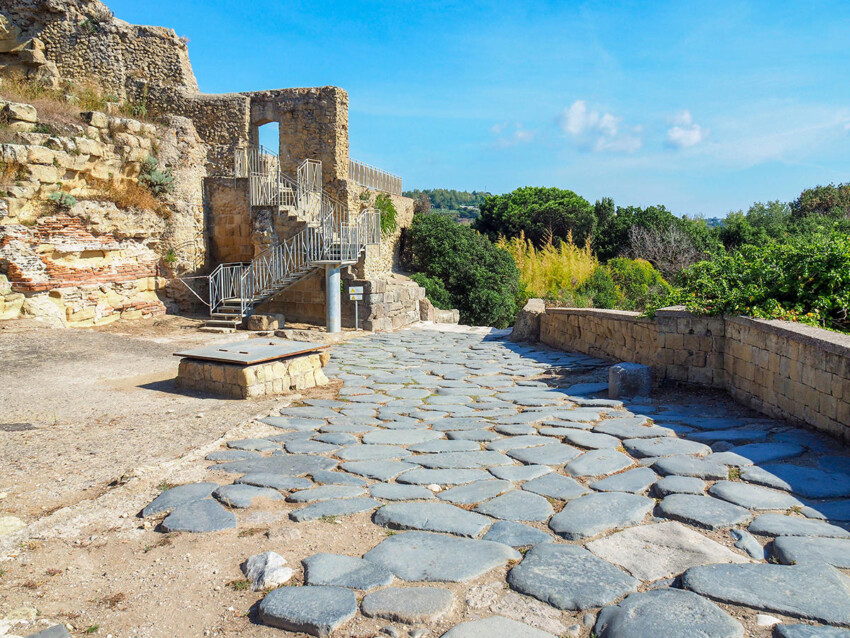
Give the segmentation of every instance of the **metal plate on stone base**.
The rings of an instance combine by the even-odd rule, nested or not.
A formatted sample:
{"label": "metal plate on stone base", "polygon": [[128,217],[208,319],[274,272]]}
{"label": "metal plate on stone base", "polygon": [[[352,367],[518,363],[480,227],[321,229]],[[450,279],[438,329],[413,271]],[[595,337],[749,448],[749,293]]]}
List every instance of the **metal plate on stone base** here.
{"label": "metal plate on stone base", "polygon": [[253,339],[245,341],[217,346],[210,346],[177,352],[173,355],[186,358],[244,365],[250,365],[298,355],[321,351],[329,346],[308,342],[258,339]]}

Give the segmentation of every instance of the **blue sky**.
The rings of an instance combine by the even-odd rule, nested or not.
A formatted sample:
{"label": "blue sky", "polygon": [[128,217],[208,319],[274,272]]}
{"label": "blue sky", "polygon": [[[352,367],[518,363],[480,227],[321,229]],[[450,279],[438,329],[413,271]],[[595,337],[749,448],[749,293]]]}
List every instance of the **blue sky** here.
{"label": "blue sky", "polygon": [[106,0],[118,17],[136,23],[168,26],[190,39],[189,50],[201,91],[221,92],[304,86],[338,85],[349,92],[351,156],[403,176],[405,188],[450,188],[506,192],[524,184],[570,188],[590,200],[611,195],[619,205],[664,204],[678,214],[717,216],[769,199],[791,200],[808,185],[850,180],[850,2],[543,2],[434,2],[218,0]]}

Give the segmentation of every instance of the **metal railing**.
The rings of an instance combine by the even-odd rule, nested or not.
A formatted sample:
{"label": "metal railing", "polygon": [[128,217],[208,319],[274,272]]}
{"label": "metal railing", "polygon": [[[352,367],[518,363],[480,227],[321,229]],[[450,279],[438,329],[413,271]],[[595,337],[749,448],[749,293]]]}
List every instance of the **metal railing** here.
{"label": "metal railing", "polygon": [[402,195],[402,179],[401,177],[359,161],[350,159],[349,162],[349,179],[357,183],[362,186],[376,190],[396,195]]}

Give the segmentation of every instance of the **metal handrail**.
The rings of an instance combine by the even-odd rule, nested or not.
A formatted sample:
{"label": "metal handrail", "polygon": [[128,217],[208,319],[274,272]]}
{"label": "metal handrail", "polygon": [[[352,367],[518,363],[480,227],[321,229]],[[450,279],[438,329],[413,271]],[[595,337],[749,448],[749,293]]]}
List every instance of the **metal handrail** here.
{"label": "metal handrail", "polygon": [[363,186],[396,195],[402,195],[402,178],[386,171],[357,160],[349,159],[349,179]]}

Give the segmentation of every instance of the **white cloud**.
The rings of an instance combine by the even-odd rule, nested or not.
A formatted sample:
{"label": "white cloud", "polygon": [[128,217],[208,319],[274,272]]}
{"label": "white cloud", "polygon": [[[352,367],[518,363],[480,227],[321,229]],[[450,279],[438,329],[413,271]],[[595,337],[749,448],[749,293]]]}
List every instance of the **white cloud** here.
{"label": "white cloud", "polygon": [[666,142],[669,147],[676,148],[685,148],[694,146],[700,143],[707,137],[709,130],[693,122],[692,114],[687,110],[683,110],[674,117],[672,121],[673,126],[667,131],[667,138]]}
{"label": "white cloud", "polygon": [[580,147],[597,152],[619,152],[632,153],[640,149],[642,145],[642,127],[634,127],[625,131],[621,130],[622,119],[610,113],[601,114],[597,111],[588,109],[586,100],[576,100],[572,105],[564,110],[560,118],[560,126],[563,132],[574,139]]}
{"label": "white cloud", "polygon": [[512,124],[505,122],[506,123],[497,124],[491,127],[490,132],[495,135],[498,136],[494,143],[497,146],[505,148],[531,142],[536,137],[536,131],[525,129],[521,123],[517,122]]}

